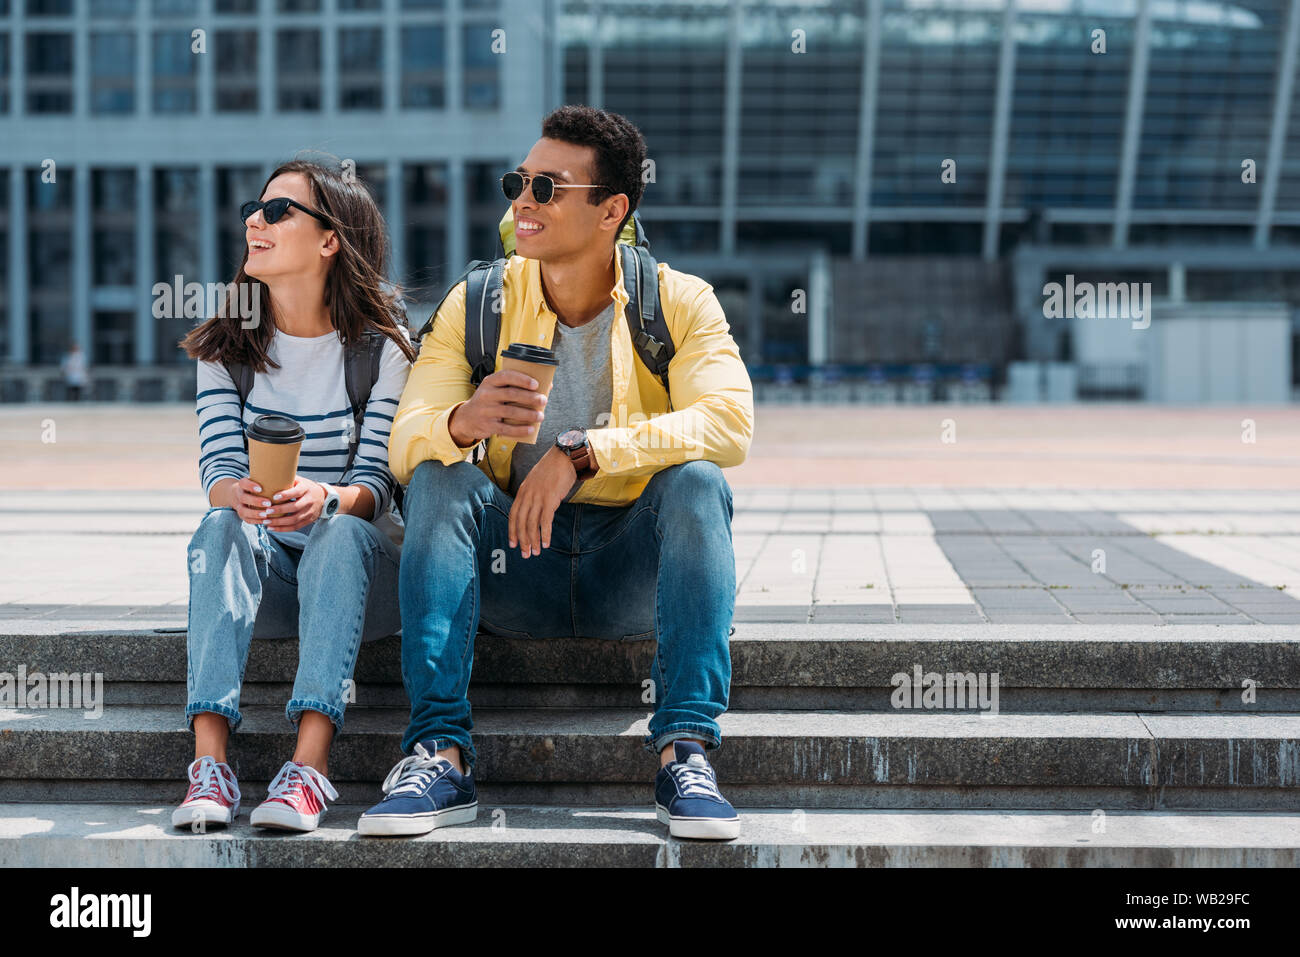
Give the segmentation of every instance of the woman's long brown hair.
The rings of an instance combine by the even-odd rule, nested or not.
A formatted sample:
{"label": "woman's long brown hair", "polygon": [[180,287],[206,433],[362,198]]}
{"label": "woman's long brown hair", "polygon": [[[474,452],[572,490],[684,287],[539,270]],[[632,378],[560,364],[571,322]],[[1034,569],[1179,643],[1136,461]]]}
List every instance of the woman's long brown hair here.
{"label": "woman's long brown hair", "polygon": [[[315,162],[296,159],[278,166],[263,185],[259,198],[273,179],[287,173],[301,173],[310,183],[313,205],[334,224],[340,246],[325,277],[324,302],[332,325],[346,345],[358,341],[366,331],[378,331],[397,343],[409,360],[414,361],[418,353],[398,328],[406,323],[396,287],[386,285],[389,249],[386,224],[372,196],[363,184]],[[268,287],[245,272],[249,252],[246,245],[238,270],[227,292],[223,310],[194,328],[179,344],[191,359],[223,363],[240,361],[259,373],[278,366],[268,358],[268,347],[277,325]],[[242,283],[251,283],[258,303],[260,321],[254,328],[243,328],[238,305],[239,291]]]}

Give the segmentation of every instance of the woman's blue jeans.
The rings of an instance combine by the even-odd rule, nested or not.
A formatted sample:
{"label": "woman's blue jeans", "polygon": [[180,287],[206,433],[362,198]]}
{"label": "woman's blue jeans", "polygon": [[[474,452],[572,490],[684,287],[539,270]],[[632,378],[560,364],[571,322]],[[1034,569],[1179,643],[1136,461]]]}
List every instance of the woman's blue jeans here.
{"label": "woman's blue jeans", "polygon": [[192,728],[194,713],[209,712],[226,716],[233,732],[240,726],[239,696],[252,638],[299,637],[299,664],[286,716],[294,724],[305,709],[323,713],[341,730],[349,687],[360,643],[396,633],[402,628],[397,590],[400,550],[375,524],[350,514],[312,523],[305,548],[300,550],[276,540],[263,526],[246,523],[230,507],[209,508],[189,544],[188,685],[187,722]]}
{"label": "woman's blue jeans", "polygon": [[562,502],[553,519],[550,547],[525,560],[508,545],[508,517],[513,500],[473,464],[426,461],[416,468],[404,500],[406,523],[400,578],[403,680],[413,709],[402,747],[409,754],[417,743],[436,739],[437,749],[458,745],[467,766],[474,766],[471,711],[467,696],[476,633],[480,625],[491,634],[529,638],[572,636],[617,639],[658,639],[651,675],[655,707],[643,745],[654,755],[678,737],[703,740],[710,749],[721,746],[717,717],[727,709],[731,672],[728,638],[733,613],[736,581],[731,533],[732,493],[716,463],[698,460],[665,468],[653,476],[637,501],[623,508]]}

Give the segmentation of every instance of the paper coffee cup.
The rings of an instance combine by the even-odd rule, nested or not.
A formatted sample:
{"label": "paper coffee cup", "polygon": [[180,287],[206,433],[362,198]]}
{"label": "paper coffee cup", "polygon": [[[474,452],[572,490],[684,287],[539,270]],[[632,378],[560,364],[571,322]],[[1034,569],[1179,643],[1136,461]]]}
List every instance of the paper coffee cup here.
{"label": "paper coffee cup", "polygon": [[[553,383],[554,376],[559,360],[551,349],[524,343],[512,343],[501,353],[500,368],[520,371],[536,380],[538,384],[537,392],[548,396]],[[523,444],[536,444],[541,423],[508,419],[503,420],[507,425],[533,425],[531,437],[516,440]]]}
{"label": "paper coffee cup", "polygon": [[262,494],[269,496],[292,486],[297,469],[300,448],[306,434],[300,425],[287,417],[272,415],[260,415],[245,428],[248,449],[250,476],[263,490]]}

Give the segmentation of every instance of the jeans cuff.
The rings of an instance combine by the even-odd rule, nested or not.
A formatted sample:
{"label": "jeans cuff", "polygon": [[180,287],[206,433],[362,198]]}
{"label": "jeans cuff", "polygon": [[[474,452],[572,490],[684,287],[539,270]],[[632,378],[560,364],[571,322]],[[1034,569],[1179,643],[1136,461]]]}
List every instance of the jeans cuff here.
{"label": "jeans cuff", "polygon": [[650,753],[658,756],[662,749],[674,740],[683,739],[704,739],[706,751],[720,748],[721,738],[716,731],[703,725],[684,723],[677,723],[653,735],[647,734],[643,740],[644,748]]}
{"label": "jeans cuff", "polygon": [[343,712],[339,709],[318,700],[310,699],[291,699],[286,707],[286,716],[292,726],[296,729],[298,725],[298,720],[303,712],[309,710],[323,714],[331,720],[337,731],[341,731],[343,727]]}
{"label": "jeans cuff", "polygon": [[200,713],[215,713],[227,718],[232,735],[242,723],[242,715],[238,711],[217,703],[208,701],[201,701],[188,704],[186,708],[186,717],[188,730],[193,730],[193,716]]}
{"label": "jeans cuff", "polygon": [[462,763],[468,773],[472,772],[477,756],[471,743],[460,741],[448,736],[426,735],[419,737],[412,741],[408,747],[403,746],[403,754],[412,755],[416,744],[432,740],[434,745],[432,749],[428,749],[431,755],[439,751],[455,746],[460,749]]}

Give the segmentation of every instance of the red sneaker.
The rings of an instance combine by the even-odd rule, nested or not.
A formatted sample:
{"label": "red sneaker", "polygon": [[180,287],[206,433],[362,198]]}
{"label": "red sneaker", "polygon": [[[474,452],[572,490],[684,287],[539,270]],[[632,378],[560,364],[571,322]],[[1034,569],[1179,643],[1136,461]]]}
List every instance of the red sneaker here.
{"label": "red sneaker", "polygon": [[253,826],[298,831],[311,831],[317,827],[326,807],[325,801],[337,799],[338,794],[325,776],[309,766],[293,761],[285,763],[269,787],[267,799],[253,811],[249,821]]}
{"label": "red sneaker", "polygon": [[173,826],[180,828],[192,827],[198,823],[200,829],[210,826],[222,826],[230,824],[238,815],[240,807],[240,793],[234,773],[227,763],[217,762],[210,756],[205,756],[191,763],[187,772],[190,785],[183,803],[174,810],[172,817]]}

